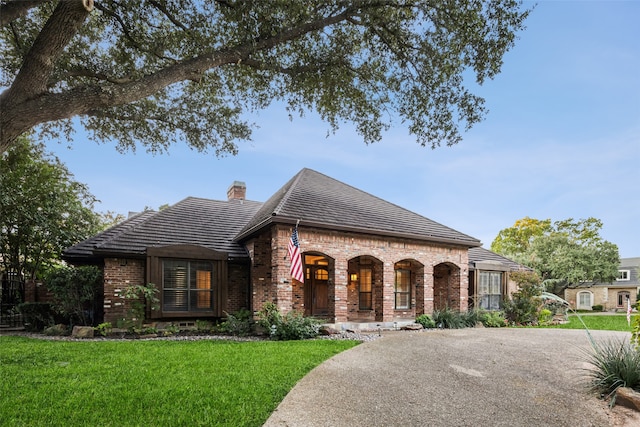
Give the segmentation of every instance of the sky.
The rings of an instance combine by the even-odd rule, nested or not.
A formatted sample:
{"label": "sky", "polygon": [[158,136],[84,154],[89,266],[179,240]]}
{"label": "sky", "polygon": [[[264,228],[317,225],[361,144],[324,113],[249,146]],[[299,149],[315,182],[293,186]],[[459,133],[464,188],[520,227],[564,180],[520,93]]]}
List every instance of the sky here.
{"label": "sky", "polygon": [[640,25],[640,1],[553,1],[539,0],[514,48],[505,55],[501,74],[474,91],[485,99],[489,111],[484,121],[463,134],[463,141],[454,146],[432,149],[419,146],[404,126],[395,126],[377,143],[366,146],[352,126],[344,125],[334,134],[326,135],[330,127],[313,114],[291,120],[282,106],[273,106],[252,118],[257,126],[249,143],[239,143],[239,155],[220,158],[178,145],[171,146],[168,154],[150,155],[142,149],[120,155],[113,144],[89,142],[79,128],[71,142],[47,141],[47,146],[100,202],[95,207],[96,211],[123,214],[173,204],[189,196],[226,200],[226,190],[235,180],[246,182],[248,200],[265,201],[305,166],[481,240],[487,249],[499,232],[525,217],[556,220],[596,217],[602,221],[601,237],[617,245],[622,258],[640,257]]}

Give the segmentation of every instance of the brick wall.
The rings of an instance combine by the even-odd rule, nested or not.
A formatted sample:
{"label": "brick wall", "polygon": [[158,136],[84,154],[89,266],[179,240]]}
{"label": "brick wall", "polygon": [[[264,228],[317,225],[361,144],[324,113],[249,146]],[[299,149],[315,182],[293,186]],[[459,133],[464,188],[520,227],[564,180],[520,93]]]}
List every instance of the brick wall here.
{"label": "brick wall", "polygon": [[[325,230],[300,226],[298,232],[302,252],[321,254],[331,260],[329,284],[330,321],[339,322],[376,318],[375,321],[391,321],[395,319],[410,318],[422,313],[431,313],[434,308],[434,267],[440,264],[446,265],[448,272],[446,288],[439,282],[440,293],[447,289],[447,303],[453,308],[465,311],[468,306],[468,248],[441,244],[436,244]],[[298,283],[293,283],[289,273],[290,264],[286,250],[293,226],[275,225],[250,242],[250,251],[253,262],[252,273],[254,310],[258,310],[265,301],[273,301],[285,313],[292,309],[304,311],[303,289]],[[371,257],[377,260],[374,277],[373,312],[362,312],[358,310],[357,287],[347,279],[355,263],[349,262],[360,257]],[[411,307],[407,310],[394,310],[394,263],[408,259],[412,264],[412,282]]]}
{"label": "brick wall", "polygon": [[145,275],[145,261],[136,259],[112,258],[105,258],[104,263],[104,322],[110,322],[115,326],[118,320],[124,318],[127,314],[130,308],[130,300],[126,300],[122,295],[125,288],[130,285],[142,284],[146,284]]}

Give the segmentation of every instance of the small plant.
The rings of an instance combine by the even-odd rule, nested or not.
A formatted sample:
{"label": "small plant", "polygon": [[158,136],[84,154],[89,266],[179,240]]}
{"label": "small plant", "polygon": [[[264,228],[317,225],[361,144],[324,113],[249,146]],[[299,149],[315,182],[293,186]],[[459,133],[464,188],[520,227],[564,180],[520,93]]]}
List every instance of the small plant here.
{"label": "small plant", "polygon": [[433,319],[427,314],[422,314],[418,316],[417,316],[415,320],[416,323],[420,324],[424,327],[422,328],[429,329],[437,327]]}
{"label": "small plant", "polygon": [[314,318],[306,317],[299,313],[292,311],[283,316],[275,304],[266,302],[258,313],[258,324],[270,333],[271,338],[278,340],[297,340],[313,338],[318,336],[320,329],[320,322]]}
{"label": "small plant", "polygon": [[110,334],[112,331],[112,326],[111,322],[104,322],[95,327],[94,330],[102,336],[106,336]]}
{"label": "small plant", "polygon": [[160,301],[157,296],[158,290],[152,282],[146,285],[133,285],[126,287],[122,295],[126,299],[131,300],[131,307],[129,311],[129,320],[133,322],[133,327],[136,329],[141,329],[144,322],[147,304],[150,310],[158,310]]}
{"label": "small plant", "polygon": [[507,322],[502,311],[487,311],[482,313],[480,320],[485,327],[502,327],[506,326]]}
{"label": "small plant", "polygon": [[253,326],[254,322],[252,318],[252,313],[244,308],[232,314],[226,313],[227,319],[218,326],[221,332],[230,334],[236,336],[246,336],[251,334],[253,330]]}
{"label": "small plant", "polygon": [[551,310],[544,308],[542,309],[541,309],[538,315],[538,324],[541,325],[546,325],[550,324],[553,317],[553,314]]}
{"label": "small plant", "polygon": [[482,312],[478,310],[473,309],[466,312],[461,312],[460,317],[464,327],[474,327],[480,322],[481,324]]}
{"label": "small plant", "polygon": [[440,310],[434,310],[432,316],[437,328],[452,329],[457,329],[464,328],[465,324],[459,312],[455,311],[448,307],[444,308],[446,309]]}
{"label": "small plant", "polygon": [[165,327],[164,332],[165,335],[171,335],[178,334],[180,331],[180,327],[177,325],[173,323],[171,323]]}
{"label": "small plant", "polygon": [[591,389],[599,394],[606,399],[610,399],[610,406],[615,405],[615,393],[619,387],[627,387],[636,390],[640,390],[640,352],[629,343],[624,341],[610,340],[602,344],[593,344],[593,352],[589,354],[587,361],[594,367],[588,370],[588,374],[591,378]]}
{"label": "small plant", "polygon": [[592,308],[593,312],[594,311],[602,312],[603,310],[603,305],[593,305]]}
{"label": "small plant", "polygon": [[207,333],[211,332],[214,328],[212,323],[210,321],[197,319],[195,322],[196,329],[198,332]]}

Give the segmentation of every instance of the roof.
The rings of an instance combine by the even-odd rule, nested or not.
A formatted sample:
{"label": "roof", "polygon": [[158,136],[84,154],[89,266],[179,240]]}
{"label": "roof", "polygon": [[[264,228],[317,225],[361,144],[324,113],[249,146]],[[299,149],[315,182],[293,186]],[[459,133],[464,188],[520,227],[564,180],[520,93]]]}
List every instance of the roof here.
{"label": "roof", "polygon": [[[531,269],[512,260],[482,247],[473,247],[469,249],[468,256],[470,269],[477,269],[490,270],[491,265],[506,267],[507,269],[512,271],[523,270],[531,270]],[[503,268],[496,268],[501,270]]]}
{"label": "roof", "polygon": [[299,220],[301,226],[310,226],[334,230],[348,231],[461,245],[469,247],[481,246],[479,240],[431,220],[425,217],[310,169],[304,168],[281,188],[260,208],[256,214],[242,229],[236,237],[236,241],[243,241],[271,224],[277,223],[294,224]]}
{"label": "roof", "polygon": [[197,245],[228,254],[230,258],[243,258],[248,256],[244,247],[232,240],[234,235],[250,220],[262,204],[258,202],[234,199],[226,201],[220,201],[189,197],[159,212],[146,211],[123,222],[98,235],[68,249],[63,254],[65,259],[82,258],[92,255],[144,255],[147,248],[183,244]]}

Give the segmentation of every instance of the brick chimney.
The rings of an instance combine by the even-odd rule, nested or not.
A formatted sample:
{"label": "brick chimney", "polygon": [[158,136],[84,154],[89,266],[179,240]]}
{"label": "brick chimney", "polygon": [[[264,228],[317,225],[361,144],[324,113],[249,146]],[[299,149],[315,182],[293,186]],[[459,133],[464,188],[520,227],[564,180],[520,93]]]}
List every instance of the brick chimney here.
{"label": "brick chimney", "polygon": [[232,185],[228,188],[227,193],[228,200],[232,200],[234,199],[241,200],[245,200],[246,196],[246,186],[245,182],[239,181],[234,181]]}

